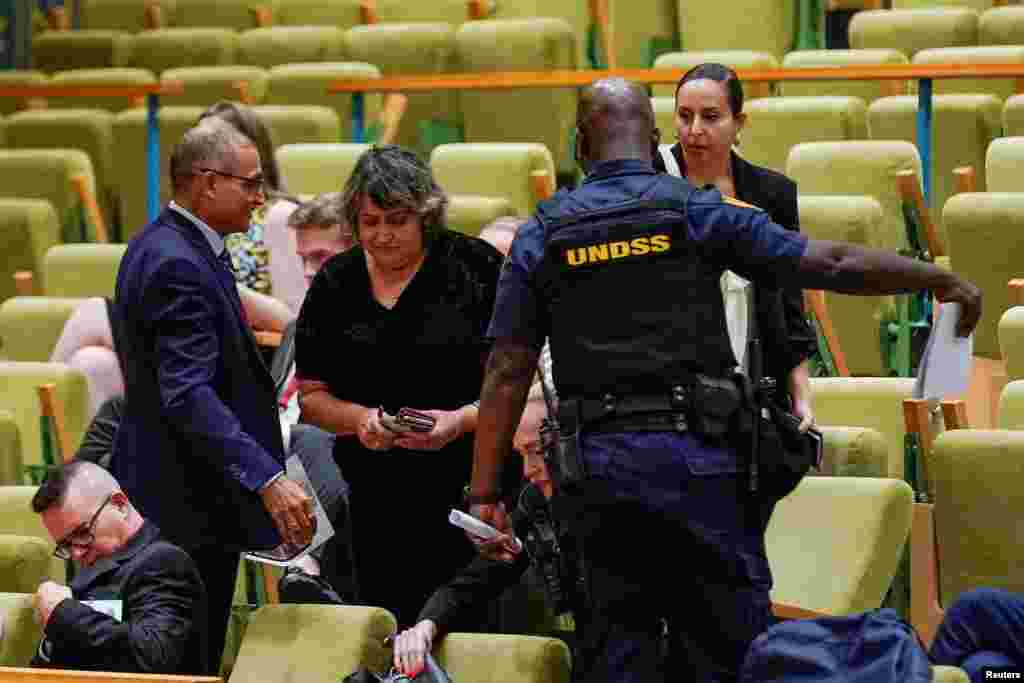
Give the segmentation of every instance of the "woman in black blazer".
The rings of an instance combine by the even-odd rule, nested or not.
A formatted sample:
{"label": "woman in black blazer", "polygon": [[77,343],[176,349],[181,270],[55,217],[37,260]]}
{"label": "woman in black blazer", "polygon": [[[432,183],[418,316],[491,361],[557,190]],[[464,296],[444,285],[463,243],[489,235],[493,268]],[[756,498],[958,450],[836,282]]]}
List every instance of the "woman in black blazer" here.
{"label": "woman in black blazer", "polygon": [[[799,231],[796,184],[783,174],[749,163],[733,150],[745,121],[742,86],[733,70],[720,64],[705,63],[691,69],[678,82],[675,101],[676,144],[662,146],[655,158],[655,167],[661,171],[684,177],[697,187],[713,185],[722,193],[765,210],[772,221],[790,230]],[[764,373],[777,381],[779,402],[802,419],[802,430],[813,424],[809,379],[808,358],[816,351],[816,336],[804,313],[802,292],[798,290],[780,290],[760,287],[757,298],[757,322],[764,351]],[[738,360],[745,351],[746,327],[745,280],[727,272],[723,284],[730,335]]]}

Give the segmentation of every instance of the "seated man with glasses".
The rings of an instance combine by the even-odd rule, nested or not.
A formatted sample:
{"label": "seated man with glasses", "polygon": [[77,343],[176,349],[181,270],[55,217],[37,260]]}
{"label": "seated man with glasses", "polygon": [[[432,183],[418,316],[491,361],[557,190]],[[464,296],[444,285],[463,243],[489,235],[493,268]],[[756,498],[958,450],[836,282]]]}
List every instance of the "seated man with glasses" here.
{"label": "seated man with glasses", "polygon": [[69,587],[48,580],[40,585],[35,597],[36,613],[44,635],[31,665],[38,667],[140,673],[195,674],[206,673],[206,594],[195,564],[185,551],[161,539],[159,529],[141,516],[109,472],[90,462],[76,460],[50,473],[32,500],[32,507],[56,542],[55,557],[74,560],[78,570]]}

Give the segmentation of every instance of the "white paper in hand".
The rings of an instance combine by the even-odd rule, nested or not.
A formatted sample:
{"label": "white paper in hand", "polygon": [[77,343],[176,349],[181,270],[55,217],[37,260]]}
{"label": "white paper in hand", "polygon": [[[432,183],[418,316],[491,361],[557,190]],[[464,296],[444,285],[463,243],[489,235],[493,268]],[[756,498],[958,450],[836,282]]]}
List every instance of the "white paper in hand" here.
{"label": "white paper in hand", "polygon": [[919,399],[940,400],[965,393],[969,384],[973,359],[973,333],[965,338],[956,337],[956,329],[961,317],[962,311],[960,303],[946,303],[939,306],[930,336],[920,362],[914,389],[914,396]]}

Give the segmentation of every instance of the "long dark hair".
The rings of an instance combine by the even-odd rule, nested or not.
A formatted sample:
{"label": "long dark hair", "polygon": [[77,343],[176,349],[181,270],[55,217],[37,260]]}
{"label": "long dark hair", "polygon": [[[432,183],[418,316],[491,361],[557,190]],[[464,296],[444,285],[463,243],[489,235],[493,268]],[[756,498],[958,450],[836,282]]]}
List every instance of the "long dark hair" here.
{"label": "long dark hair", "polygon": [[722,64],[709,62],[700,64],[687,71],[678,82],[675,93],[676,100],[678,100],[678,93],[682,86],[689,81],[706,79],[721,83],[725,87],[731,112],[734,117],[742,112],[744,97],[743,88],[734,70]]}

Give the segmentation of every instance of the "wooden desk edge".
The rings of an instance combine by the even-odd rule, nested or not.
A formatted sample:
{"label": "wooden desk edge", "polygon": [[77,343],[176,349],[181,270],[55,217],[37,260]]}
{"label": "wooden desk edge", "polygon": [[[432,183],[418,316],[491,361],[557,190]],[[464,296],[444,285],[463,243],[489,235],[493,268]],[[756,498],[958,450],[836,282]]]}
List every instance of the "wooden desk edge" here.
{"label": "wooden desk edge", "polygon": [[35,668],[7,667],[0,667],[0,681],[7,683],[56,683],[60,682],[75,683],[222,683],[222,679],[218,677],[179,675],[166,675],[83,671]]}

